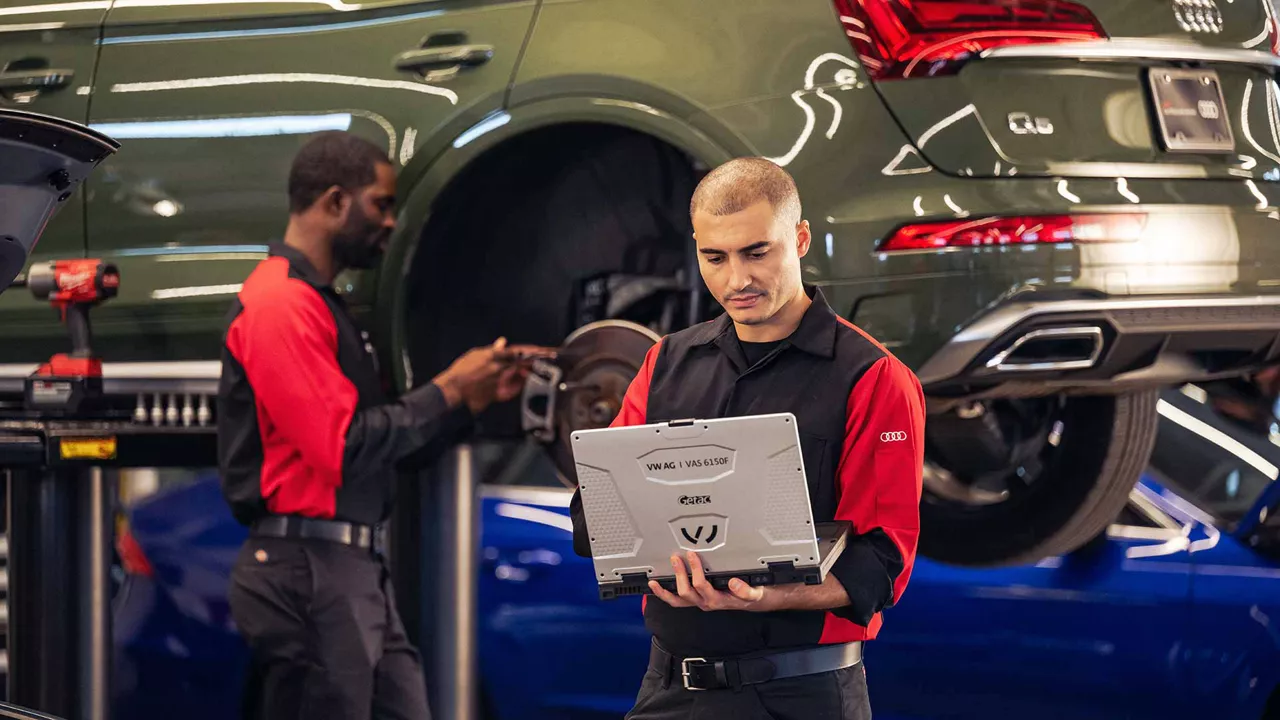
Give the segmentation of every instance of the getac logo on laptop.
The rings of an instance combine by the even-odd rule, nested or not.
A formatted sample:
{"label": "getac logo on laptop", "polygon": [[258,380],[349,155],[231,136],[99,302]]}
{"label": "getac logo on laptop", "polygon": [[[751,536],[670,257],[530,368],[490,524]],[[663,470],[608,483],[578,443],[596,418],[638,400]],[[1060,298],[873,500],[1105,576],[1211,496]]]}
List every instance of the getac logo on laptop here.
{"label": "getac logo on laptop", "polygon": [[698,505],[710,503],[711,499],[709,495],[692,496],[688,495],[683,495],[678,500],[679,503],[683,505]]}

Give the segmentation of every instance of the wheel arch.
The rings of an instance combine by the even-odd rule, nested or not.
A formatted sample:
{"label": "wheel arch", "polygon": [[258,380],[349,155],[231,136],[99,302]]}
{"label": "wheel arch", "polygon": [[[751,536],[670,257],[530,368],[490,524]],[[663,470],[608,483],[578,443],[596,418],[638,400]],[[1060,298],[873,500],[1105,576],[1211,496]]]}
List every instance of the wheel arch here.
{"label": "wheel arch", "polygon": [[746,141],[722,126],[701,126],[651,105],[608,97],[581,96],[538,99],[492,113],[454,136],[440,153],[419,168],[407,168],[409,177],[401,180],[405,194],[399,227],[391,241],[373,293],[373,321],[380,354],[390,365],[390,375],[398,391],[409,388],[414,382],[406,351],[408,335],[406,294],[415,252],[432,220],[435,201],[465,179],[465,172],[480,159],[501,151],[511,141],[552,127],[579,124],[606,125],[643,134],[665,143],[689,156],[693,160],[711,168],[732,158],[754,153]]}

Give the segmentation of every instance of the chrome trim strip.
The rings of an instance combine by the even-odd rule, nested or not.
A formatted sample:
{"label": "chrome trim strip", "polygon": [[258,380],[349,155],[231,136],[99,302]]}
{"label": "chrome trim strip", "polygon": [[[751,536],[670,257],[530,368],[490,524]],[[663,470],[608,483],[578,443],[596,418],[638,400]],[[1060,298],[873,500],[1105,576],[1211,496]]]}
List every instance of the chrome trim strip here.
{"label": "chrome trim strip", "polygon": [[[221,361],[199,361],[103,363],[103,391],[108,394],[164,393],[216,394],[221,371]],[[0,392],[22,392],[25,379],[37,370],[39,364],[10,363],[0,365]]]}
{"label": "chrome trim strip", "polygon": [[1120,61],[1143,60],[1194,61],[1246,65],[1270,68],[1280,67],[1280,57],[1258,50],[1207,47],[1191,42],[1176,40],[1137,39],[1111,39],[1105,40],[1033,45],[1009,45],[989,49],[981,53],[981,58],[1059,58],[1086,61]]}
{"label": "chrome trim strip", "polygon": [[[1095,326],[1043,328],[1022,335],[1009,347],[987,362],[985,367],[1003,372],[1023,372],[1030,371],[1083,369],[1091,367],[1097,362],[1102,350],[1102,330]],[[1088,357],[1076,360],[1053,361],[1034,363],[1006,363],[1006,360],[1022,346],[1028,342],[1043,338],[1083,338],[1092,340],[1092,347]]]}
{"label": "chrome trim strip", "polygon": [[996,338],[1021,322],[1036,316],[1082,312],[1102,312],[1135,309],[1192,308],[1280,307],[1280,295],[1257,295],[1228,297],[1122,298],[1013,303],[995,308],[965,328],[927,360],[916,374],[923,386],[941,382],[957,375]]}

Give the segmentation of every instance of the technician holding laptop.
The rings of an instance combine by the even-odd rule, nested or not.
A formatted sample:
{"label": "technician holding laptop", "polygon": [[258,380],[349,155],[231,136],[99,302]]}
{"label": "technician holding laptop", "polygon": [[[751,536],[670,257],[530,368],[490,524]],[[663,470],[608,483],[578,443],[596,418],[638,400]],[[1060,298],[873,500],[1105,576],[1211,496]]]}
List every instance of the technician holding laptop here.
{"label": "technician holding laptop", "polygon": [[[789,412],[797,417],[814,521],[847,520],[854,526],[847,546],[821,585],[797,584],[755,587],[734,579],[726,592],[707,583],[697,553],[671,557],[678,588],[673,594],[652,581],[643,606],[646,625],[654,637],[649,666],[629,718],[639,720],[722,718],[854,719],[871,717],[861,643],[877,636],[882,610],[896,602],[906,587],[916,554],[923,460],[924,396],[915,375],[876,341],[832,311],[817,288],[803,285],[800,261],[812,241],[793,179],[772,161],[743,157],[716,168],[697,186],[690,206],[702,278],[727,312],[716,319],[667,336],[654,345],[628,391],[613,427],[689,418],[705,419]],[[576,553],[590,557],[591,549],[580,497],[576,491],[571,505]]]}

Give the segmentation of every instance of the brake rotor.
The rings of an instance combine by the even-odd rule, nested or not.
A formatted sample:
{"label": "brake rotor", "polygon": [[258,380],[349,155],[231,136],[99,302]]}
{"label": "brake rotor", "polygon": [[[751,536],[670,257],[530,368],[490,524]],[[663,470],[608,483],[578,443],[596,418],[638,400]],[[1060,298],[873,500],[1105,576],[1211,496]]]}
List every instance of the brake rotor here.
{"label": "brake rotor", "polygon": [[607,427],[619,412],[627,389],[642,366],[647,352],[661,338],[643,325],[621,320],[604,320],[584,325],[567,337],[554,360],[540,360],[535,363],[522,395],[522,427],[530,436],[543,443],[563,482],[570,487],[576,486],[576,474],[569,439],[574,431]]}

